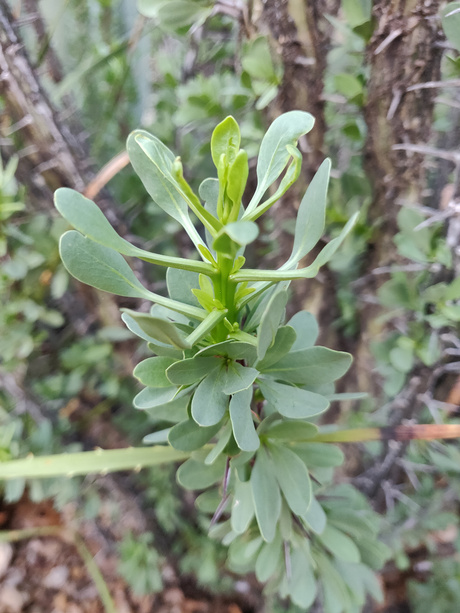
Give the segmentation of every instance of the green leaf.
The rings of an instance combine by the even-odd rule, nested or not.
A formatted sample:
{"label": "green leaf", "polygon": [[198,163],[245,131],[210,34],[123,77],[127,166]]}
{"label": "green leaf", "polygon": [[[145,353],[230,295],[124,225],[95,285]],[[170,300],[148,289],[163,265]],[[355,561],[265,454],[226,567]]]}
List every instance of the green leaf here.
{"label": "green leaf", "polygon": [[237,534],[244,534],[248,528],[250,523],[254,516],[255,512],[250,481],[242,482],[236,477],[235,482],[232,507],[231,512],[231,526],[233,531]]}
{"label": "green leaf", "polygon": [[253,392],[251,387],[233,395],[230,401],[229,409],[233,430],[234,436],[239,448],[244,451],[254,451],[258,449],[260,444],[259,439],[255,430],[254,424],[251,411],[251,404]]}
{"label": "green leaf", "polygon": [[453,46],[460,52],[460,2],[456,2],[450,2],[441,9],[442,25],[446,37]]}
{"label": "green leaf", "polygon": [[187,419],[172,427],[168,436],[168,440],[172,447],[181,451],[194,451],[201,448],[205,444],[219,431],[221,424],[219,423],[209,427],[205,427],[198,425],[193,419]]}
{"label": "green leaf", "polygon": [[294,452],[287,448],[279,445],[271,445],[270,450],[277,480],[285,499],[293,513],[303,517],[307,511],[311,501],[311,483],[306,466]]}
{"label": "green leaf", "polygon": [[283,566],[282,554],[283,550],[282,548],[281,535],[278,530],[272,543],[265,543],[263,544],[256,561],[255,570],[258,581],[265,583]]}
{"label": "green leaf", "polygon": [[155,388],[147,387],[138,394],[136,396],[133,401],[134,408],[143,409],[148,409],[165,404],[172,400],[175,396],[177,392],[177,387],[161,388]]}
{"label": "green leaf", "polygon": [[293,345],[291,350],[294,351],[305,349],[314,345],[319,335],[319,326],[314,316],[310,313],[306,311],[299,311],[286,324],[294,329],[297,336],[296,340]]}
{"label": "green leaf", "polygon": [[152,357],[144,360],[135,367],[133,374],[143,385],[155,388],[166,387],[170,387],[171,383],[164,372],[176,360],[166,357]]}
{"label": "green leaf", "polygon": [[191,271],[173,268],[167,268],[166,278],[167,286],[169,296],[174,300],[193,306],[199,306],[198,302],[192,293],[192,289],[196,289],[199,288],[199,274]]}
{"label": "green leaf", "polygon": [[278,484],[275,477],[273,464],[270,460],[265,449],[261,447],[257,454],[250,478],[256,517],[261,534],[265,541],[270,542],[274,539],[276,532],[276,527],[281,511],[281,496]]}
{"label": "green leaf", "polygon": [[211,486],[222,479],[224,474],[226,459],[222,457],[212,464],[207,465],[197,459],[191,458],[181,465],[176,474],[177,480],[180,485],[186,489],[191,490],[204,489]]}
{"label": "green leaf", "polygon": [[246,367],[235,361],[228,362],[222,372],[224,382],[222,390],[225,394],[230,395],[240,392],[249,388],[259,374],[259,371],[254,368]]}
{"label": "green leaf", "polygon": [[218,233],[213,243],[213,247],[216,251],[227,255],[233,258],[236,254],[239,248],[252,242],[258,237],[258,227],[254,222],[248,221],[237,221],[235,222],[226,224]]}
{"label": "green leaf", "polygon": [[322,534],[326,526],[327,521],[327,517],[322,507],[315,497],[313,495],[311,501],[309,508],[302,518],[311,530],[317,534]]}
{"label": "green leaf", "polygon": [[331,382],[339,378],[345,374],[351,365],[352,357],[349,353],[335,351],[324,347],[316,346],[305,349],[291,352],[265,371],[272,377],[282,380],[301,385],[316,386]]}
{"label": "green leaf", "polygon": [[122,256],[115,251],[94,242],[84,237],[78,231],[68,231],[60,239],[60,254],[64,265],[70,274],[80,281],[101,290],[122,296],[151,299],[152,294],[144,288]]}
{"label": "green leaf", "polygon": [[248,213],[255,209],[269,187],[281,175],[291,155],[287,149],[287,145],[296,146],[298,138],[311,130],[314,124],[314,118],[308,113],[300,111],[291,111],[280,116],[271,124],[262,141],[257,162],[257,175],[258,185],[255,193],[247,208]]}
{"label": "green leaf", "polygon": [[168,428],[157,431],[145,436],[142,441],[145,444],[163,444],[168,442],[168,436],[172,428]]}
{"label": "green leaf", "polygon": [[[209,452],[205,459],[205,464],[208,465],[214,463],[216,460],[222,453],[226,447],[231,437],[232,433],[232,427],[230,421],[227,422],[217,438],[217,441]],[[227,457],[227,455],[224,456]]]}
{"label": "green leaf", "polygon": [[298,178],[300,174],[303,158],[299,150],[288,145],[287,149],[293,158],[280,182],[279,186],[273,195],[263,202],[250,212],[243,214],[242,219],[249,219],[253,221],[257,219],[279,200],[295,182]]}
{"label": "green leaf", "polygon": [[325,397],[319,394],[273,381],[267,378],[260,378],[258,381],[260,389],[265,399],[282,415],[289,418],[298,419],[307,418],[322,413],[329,407],[329,403]]}
{"label": "green leaf", "polygon": [[[229,169],[227,187],[227,194],[234,204],[234,213],[232,217],[237,218],[239,212],[239,208],[245,189],[247,181],[249,169],[248,164],[248,156],[246,150],[240,150]],[[234,219],[229,220],[234,221]]]}
{"label": "green leaf", "polygon": [[284,266],[289,267],[294,266],[310,252],[320,239],[324,231],[325,221],[325,213],[327,201],[327,193],[331,164],[330,160],[326,159],[321,165],[312,180],[302,200],[298,210],[295,228],[294,243],[292,253],[288,261]]}
{"label": "green leaf", "polygon": [[264,434],[271,439],[278,439],[292,442],[297,441],[304,441],[312,438],[318,433],[318,428],[313,424],[305,422],[300,422],[296,420],[282,420],[284,421],[279,421],[268,427]]}
{"label": "green leaf", "polygon": [[256,360],[256,347],[248,343],[231,340],[227,340],[210,346],[198,351],[195,357],[201,357],[216,356],[227,357],[236,360],[243,359],[250,363]]}
{"label": "green leaf", "polygon": [[191,409],[193,418],[200,426],[211,426],[221,421],[222,418],[227,410],[230,397],[222,392],[224,382],[223,369],[219,371],[214,372],[202,380],[195,392],[192,401]]}
{"label": "green leaf", "polygon": [[267,351],[264,358],[257,362],[257,367],[260,372],[262,372],[277,362],[291,350],[296,340],[296,333],[292,327],[288,326],[283,326],[277,329],[275,339],[272,345]]}
{"label": "green leaf", "polygon": [[158,355],[165,357],[169,357],[181,360],[183,356],[182,351],[165,344],[159,343],[154,339],[144,332],[135,320],[135,319],[126,313],[122,313],[121,317],[125,324],[131,332],[149,343],[149,348]]}
{"label": "green leaf", "polygon": [[257,355],[259,360],[262,360],[271,346],[274,342],[278,329],[279,324],[284,314],[285,307],[288,299],[288,294],[284,289],[274,294],[269,301],[261,319],[257,334]]}
{"label": "green leaf", "polygon": [[336,557],[347,562],[354,563],[358,563],[362,560],[358,548],[350,537],[343,533],[343,532],[328,524],[322,533],[319,538],[327,549]]}
{"label": "green leaf", "polygon": [[157,138],[142,130],[137,130],[130,134],[127,143],[127,150],[134,169],[141,179],[146,189],[156,204],[174,219],[180,223],[196,246],[204,243],[189,218],[188,207],[190,203],[173,174],[174,154]]}
{"label": "green leaf", "polygon": [[313,467],[336,467],[342,465],[344,460],[344,454],[338,446],[332,444],[311,442],[312,443],[301,443],[291,446],[292,450],[301,458],[308,468]]}
{"label": "green leaf", "polygon": [[77,230],[86,237],[95,242],[127,256],[137,257],[154,264],[210,274],[213,268],[205,263],[186,259],[155,254],[136,247],[118,235],[100,209],[94,202],[86,198],[78,192],[69,188],[59,188],[54,195],[54,200],[56,208],[65,219]]}
{"label": "green leaf", "polygon": [[232,116],[229,116],[216,126],[213,132],[211,139],[211,152],[214,165],[219,169],[221,162],[221,156],[225,156],[227,163],[231,164],[235,159],[239,150],[241,138],[238,124]]}
{"label": "green leaf", "polygon": [[124,309],[124,312],[134,319],[141,329],[150,337],[162,343],[171,345],[180,349],[184,349],[188,347],[188,345],[184,338],[180,335],[175,325],[167,320],[142,313],[138,313],[128,309]]}
{"label": "green leaf", "polygon": [[170,382],[176,385],[190,385],[197,382],[222,365],[222,360],[214,357],[194,357],[192,358],[184,359],[175,363],[167,370],[166,375]]}
{"label": "green leaf", "polygon": [[289,589],[290,597],[293,603],[302,608],[305,612],[312,605],[316,597],[317,591],[317,582],[314,575],[311,559],[300,546],[292,551],[290,555],[291,559],[292,576],[289,582]]}

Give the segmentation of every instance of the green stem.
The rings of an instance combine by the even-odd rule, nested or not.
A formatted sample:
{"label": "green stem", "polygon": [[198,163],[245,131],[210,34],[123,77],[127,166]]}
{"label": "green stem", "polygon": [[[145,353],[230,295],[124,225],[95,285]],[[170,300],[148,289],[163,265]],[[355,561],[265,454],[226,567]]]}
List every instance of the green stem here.
{"label": "green stem", "polygon": [[139,470],[145,467],[149,467],[183,460],[189,457],[189,453],[179,451],[167,446],[158,445],[153,447],[135,448],[131,447],[122,449],[106,450],[100,449],[93,451],[74,453],[68,453],[37,457],[30,455],[24,459],[14,460],[0,463],[0,481],[19,478],[43,478],[63,476],[69,477],[98,473],[104,474],[124,470]]}
{"label": "green stem", "polygon": [[[217,257],[218,273],[212,278],[215,297],[227,310],[226,318],[233,324],[236,319],[236,308],[235,301],[236,283],[230,280],[229,278],[234,265],[234,260],[229,258],[218,252]],[[219,342],[225,340],[228,334],[228,330],[222,320],[215,328],[215,339]]]}
{"label": "green stem", "polygon": [[357,429],[339,430],[331,432],[319,433],[314,438],[308,439],[312,442],[341,443],[358,442],[377,440],[381,440],[381,429],[377,428],[355,428]]}

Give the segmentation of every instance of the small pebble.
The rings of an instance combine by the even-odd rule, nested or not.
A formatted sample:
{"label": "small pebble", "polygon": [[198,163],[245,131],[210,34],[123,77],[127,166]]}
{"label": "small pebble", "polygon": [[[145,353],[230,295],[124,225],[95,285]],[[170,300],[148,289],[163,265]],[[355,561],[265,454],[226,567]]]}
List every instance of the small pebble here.
{"label": "small pebble", "polygon": [[69,569],[65,566],[59,566],[50,570],[50,571],[43,581],[43,586],[47,588],[54,589],[61,589],[65,584],[67,580],[69,575]]}

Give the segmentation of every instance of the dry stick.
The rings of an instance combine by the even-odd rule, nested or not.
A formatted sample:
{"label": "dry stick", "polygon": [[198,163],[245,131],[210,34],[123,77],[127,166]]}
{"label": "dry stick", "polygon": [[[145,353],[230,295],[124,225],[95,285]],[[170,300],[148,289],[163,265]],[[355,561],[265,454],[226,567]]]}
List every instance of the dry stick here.
{"label": "dry stick", "polygon": [[0,531],[0,542],[15,542],[36,537],[56,536],[66,540],[70,539],[73,543],[82,559],[91,578],[99,594],[106,613],[117,613],[115,606],[103,576],[92,555],[81,537],[76,532],[57,526],[48,526],[46,527],[38,527],[27,529],[4,531]]}
{"label": "dry stick", "polygon": [[123,151],[114,157],[99,171],[95,177],[87,186],[83,193],[88,199],[94,199],[110,180],[124,168],[129,164],[129,158],[126,151]]}

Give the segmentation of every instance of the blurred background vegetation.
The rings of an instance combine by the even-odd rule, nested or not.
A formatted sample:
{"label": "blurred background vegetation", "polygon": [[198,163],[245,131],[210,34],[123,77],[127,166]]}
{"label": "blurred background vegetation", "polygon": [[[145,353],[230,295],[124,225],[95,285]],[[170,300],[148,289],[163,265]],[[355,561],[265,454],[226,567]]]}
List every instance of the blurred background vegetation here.
{"label": "blurred background vegetation", "polygon": [[[0,0],[0,460],[57,451],[135,445],[160,422],[167,424],[168,416],[137,412],[130,406],[137,389],[131,373],[146,351],[121,324],[118,306],[143,307],[137,302],[97,292],[70,279],[59,260],[57,245],[67,223],[53,213],[52,192],[67,185],[94,197],[119,231],[136,243],[163,253],[187,255],[190,246],[175,224],[152,204],[122,154],[128,133],[139,126],[152,132],[181,156],[188,179],[194,188],[212,172],[208,139],[215,124],[231,113],[241,125],[243,144],[253,161],[266,126],[280,113],[294,109],[309,111],[317,120],[312,134],[300,143],[304,158],[303,178],[266,220],[249,266],[282,262],[291,240],[297,198],[326,155],[333,159],[325,242],[337,234],[354,211],[361,211],[358,224],[330,265],[315,279],[292,284],[291,310],[308,309],[319,319],[322,344],[353,353],[356,362],[338,391],[365,391],[367,399],[333,406],[325,419],[342,427],[459,423],[460,389],[460,216],[460,11],[460,2],[367,0],[167,0],[55,0]],[[232,594],[242,611],[298,611],[266,595],[263,605],[256,581],[225,571],[225,550],[206,536],[208,518],[174,482],[174,471],[168,467],[130,475],[80,480],[10,482],[1,488],[4,508],[26,498],[34,503],[51,498],[58,511],[72,505],[75,525],[110,515],[119,573],[136,596],[158,593],[172,583],[191,595]],[[353,482],[382,516],[382,538],[395,554],[381,575],[385,604],[365,610],[451,613],[460,606],[459,571],[460,450],[457,443],[371,442],[344,448],[347,460],[336,480]],[[165,279],[139,267],[137,273],[161,293]],[[117,524],[128,499],[136,506],[128,530]],[[114,169],[118,159],[118,171],[108,183],[100,168]],[[255,163],[250,165],[249,189],[254,188]],[[144,611],[134,600],[131,611]]]}

